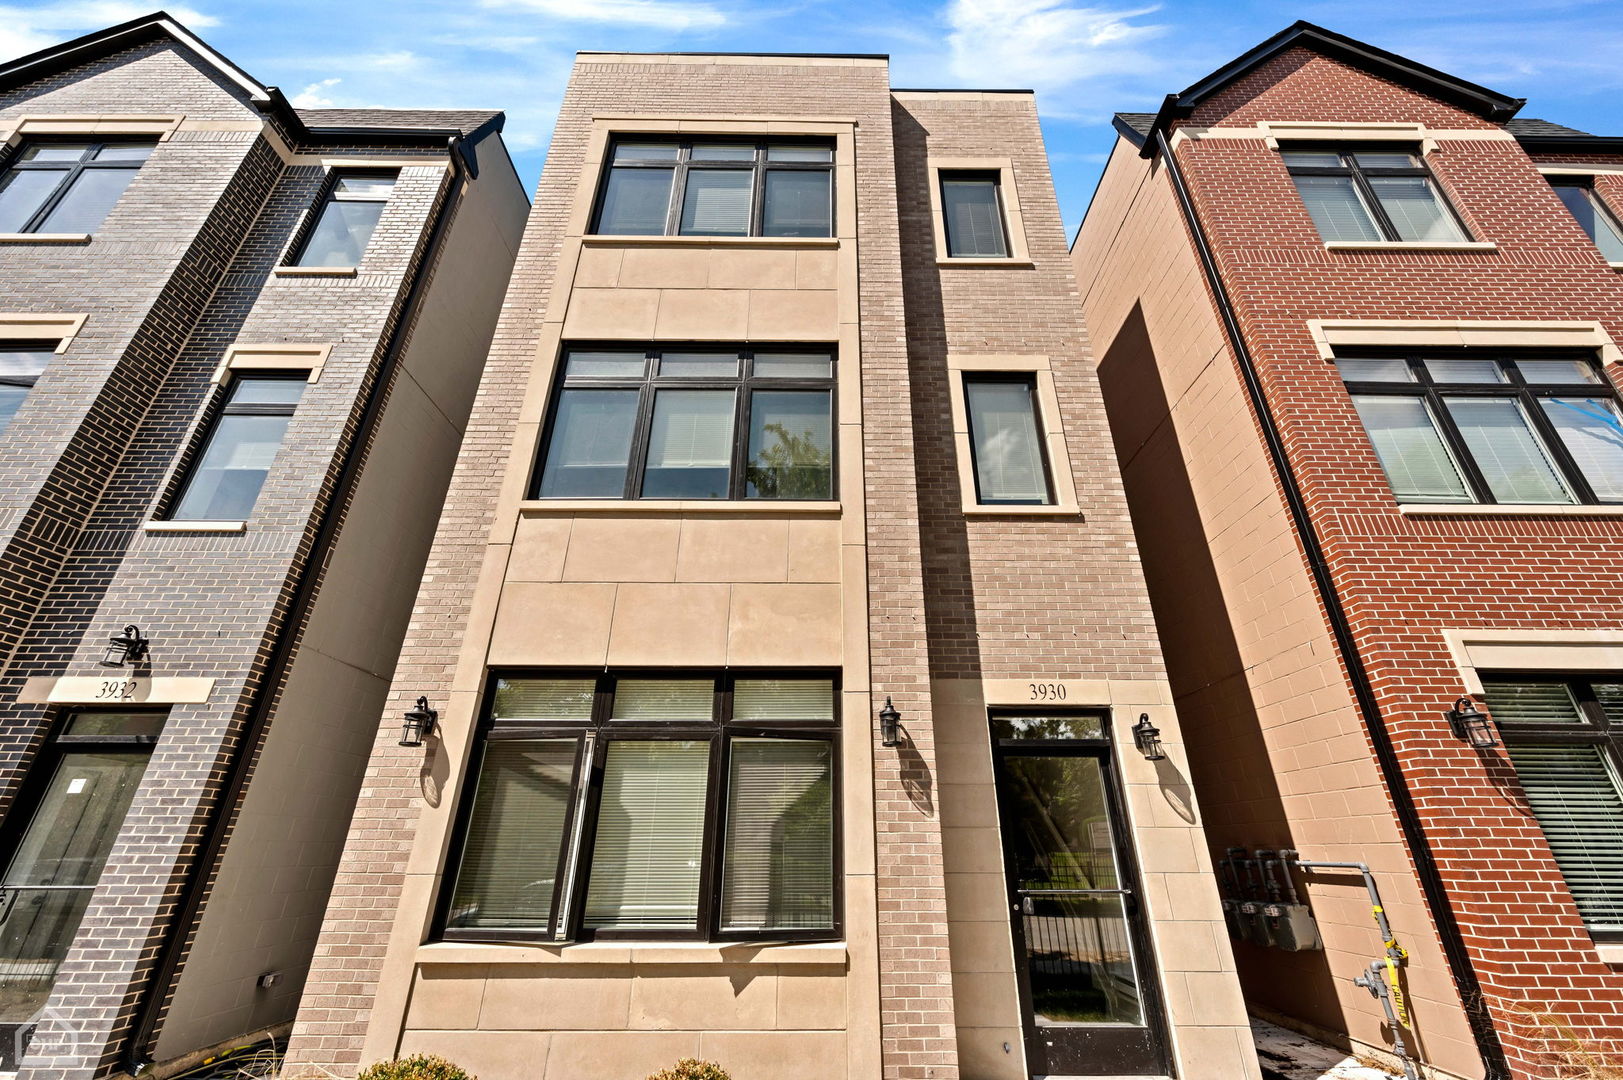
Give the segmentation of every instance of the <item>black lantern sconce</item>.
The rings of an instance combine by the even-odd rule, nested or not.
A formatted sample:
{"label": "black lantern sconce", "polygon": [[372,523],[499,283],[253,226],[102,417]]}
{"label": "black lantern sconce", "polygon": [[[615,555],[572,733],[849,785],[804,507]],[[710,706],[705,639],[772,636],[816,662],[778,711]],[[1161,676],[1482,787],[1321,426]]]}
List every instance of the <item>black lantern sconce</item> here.
{"label": "black lantern sconce", "polygon": [[1166,756],[1160,741],[1160,731],[1151,723],[1147,713],[1143,713],[1131,729],[1135,746],[1147,761],[1155,761],[1164,760]]}
{"label": "black lantern sconce", "polygon": [[405,713],[403,727],[399,745],[405,747],[421,747],[427,737],[433,734],[437,727],[437,711],[429,707],[427,696],[420,696],[414,709]]}
{"label": "black lantern sconce", "polygon": [[889,696],[887,696],[886,703],[879,713],[882,747],[891,748],[899,746],[901,741],[900,730],[901,713],[895,709]]}
{"label": "black lantern sconce", "polygon": [[1475,749],[1487,749],[1500,745],[1491,719],[1480,711],[1470,697],[1462,696],[1456,700],[1453,707],[1445,715],[1455,736]]}
{"label": "black lantern sconce", "polygon": [[149,643],[135,624],[125,625],[122,633],[111,637],[100,663],[104,666],[113,667],[123,667],[126,663],[139,661],[147,655]]}

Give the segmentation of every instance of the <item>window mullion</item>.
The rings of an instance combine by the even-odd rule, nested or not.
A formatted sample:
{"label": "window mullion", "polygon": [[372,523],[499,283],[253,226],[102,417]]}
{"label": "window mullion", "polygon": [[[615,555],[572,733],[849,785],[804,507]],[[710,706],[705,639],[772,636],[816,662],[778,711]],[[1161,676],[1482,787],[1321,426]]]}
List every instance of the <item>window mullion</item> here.
{"label": "window mullion", "polygon": [[735,405],[732,456],[732,474],[729,481],[730,497],[735,500],[743,500],[747,493],[746,472],[748,460],[749,430],[747,426],[750,421],[750,381],[741,378],[734,383]]}
{"label": "window mullion", "polygon": [[1390,242],[1400,241],[1401,237],[1364,173],[1356,165],[1351,168],[1351,177],[1355,187],[1365,201],[1378,229],[1382,232],[1385,239]]}
{"label": "window mullion", "polygon": [[[628,463],[626,499],[639,499],[641,495],[648,451],[651,435],[651,424],[656,390],[653,375],[645,374],[640,390],[637,419],[630,451],[631,459]],[[656,366],[650,363],[649,370]]]}
{"label": "window mullion", "polygon": [[37,232],[64,197],[82,171],[82,163],[74,163],[65,169],[50,171],[61,171],[64,175],[56,187],[50,192],[40,206],[21,228],[21,232],[30,233]]}
{"label": "window mullion", "polygon": [[1552,394],[1536,394],[1524,386],[1519,389],[1518,396],[1533,428],[1536,437],[1545,444],[1547,452],[1552,456],[1557,468],[1581,503],[1598,504],[1599,500],[1553,425],[1545,414],[1539,400],[1543,396],[1556,396]]}
{"label": "window mullion", "polygon": [[766,172],[766,149],[764,145],[757,147],[752,180],[752,206],[750,220],[749,235],[756,237],[764,235],[764,180]]}
{"label": "window mullion", "polygon": [[1463,473],[1467,484],[1472,490],[1477,503],[1490,504],[1497,502],[1492,491],[1458,429],[1453,417],[1435,384],[1429,383],[1421,386],[1421,392],[1446,443]]}
{"label": "window mullion", "polygon": [[684,146],[679,149],[679,156],[672,173],[672,182],[665,229],[665,235],[670,236],[678,235],[680,230],[680,214],[685,192],[691,148]]}
{"label": "window mullion", "polygon": [[718,927],[722,843],[720,837],[727,795],[724,774],[727,764],[724,760],[726,736],[719,723],[713,730],[710,740],[710,756],[699,875],[700,884],[696,928],[702,940],[713,940]]}

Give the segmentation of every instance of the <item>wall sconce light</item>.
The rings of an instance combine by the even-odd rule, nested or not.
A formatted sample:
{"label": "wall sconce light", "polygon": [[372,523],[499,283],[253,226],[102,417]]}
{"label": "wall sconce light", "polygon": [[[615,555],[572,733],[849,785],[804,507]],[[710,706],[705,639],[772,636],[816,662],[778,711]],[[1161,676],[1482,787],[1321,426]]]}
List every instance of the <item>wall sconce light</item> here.
{"label": "wall sconce light", "polygon": [[405,713],[403,727],[399,745],[405,747],[422,747],[425,738],[433,734],[437,726],[437,711],[429,707],[427,696],[420,696],[414,709]]}
{"label": "wall sconce light", "polygon": [[1456,700],[1453,707],[1445,715],[1455,736],[1476,749],[1488,749],[1500,744],[1490,718],[1478,710],[1471,697],[1462,696]]}
{"label": "wall sconce light", "polygon": [[1166,757],[1160,739],[1160,731],[1151,723],[1147,713],[1143,713],[1131,729],[1135,746],[1148,761],[1162,760]]}
{"label": "wall sconce light", "polygon": [[112,636],[100,662],[103,666],[122,667],[128,662],[139,661],[147,655],[149,643],[135,624],[126,625],[121,634]]}
{"label": "wall sconce light", "polygon": [[893,748],[900,745],[900,725],[901,715],[893,706],[891,698],[887,696],[886,703],[879,713],[882,745],[887,748]]}

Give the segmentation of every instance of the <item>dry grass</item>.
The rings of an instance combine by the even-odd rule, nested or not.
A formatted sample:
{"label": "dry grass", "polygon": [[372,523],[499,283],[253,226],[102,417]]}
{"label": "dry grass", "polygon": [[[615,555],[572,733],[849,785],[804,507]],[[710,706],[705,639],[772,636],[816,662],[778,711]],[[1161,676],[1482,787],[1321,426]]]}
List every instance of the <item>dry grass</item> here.
{"label": "dry grass", "polygon": [[1537,1047],[1537,1051],[1553,1069],[1551,1075],[1562,1080],[1623,1080],[1623,1042],[1610,1041],[1610,1045],[1601,1045],[1585,1038],[1564,1018],[1548,1011],[1523,1008],[1514,1010],[1524,1019],[1526,1027],[1517,1033]]}

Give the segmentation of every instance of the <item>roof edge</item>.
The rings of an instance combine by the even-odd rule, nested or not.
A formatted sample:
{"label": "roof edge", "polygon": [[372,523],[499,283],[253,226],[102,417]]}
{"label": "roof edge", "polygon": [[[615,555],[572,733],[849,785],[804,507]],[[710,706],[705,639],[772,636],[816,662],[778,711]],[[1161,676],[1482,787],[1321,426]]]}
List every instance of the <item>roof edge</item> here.
{"label": "roof edge", "polygon": [[1518,143],[1529,152],[1554,152],[1623,154],[1623,136],[1569,135],[1544,134],[1540,135],[1516,135]]}

